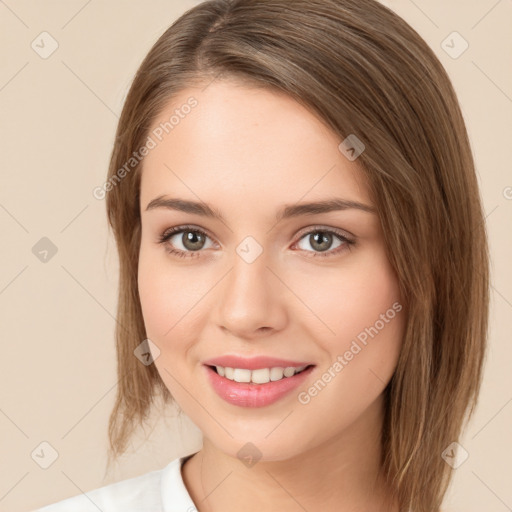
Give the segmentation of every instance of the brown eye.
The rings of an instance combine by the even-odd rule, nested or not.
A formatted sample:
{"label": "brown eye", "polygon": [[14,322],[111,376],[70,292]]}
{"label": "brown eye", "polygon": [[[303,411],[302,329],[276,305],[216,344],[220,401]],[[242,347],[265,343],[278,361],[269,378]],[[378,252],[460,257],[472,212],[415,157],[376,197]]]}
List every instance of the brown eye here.
{"label": "brown eye", "polygon": [[[310,253],[312,257],[326,257],[335,255],[344,250],[349,249],[351,245],[355,243],[339,232],[329,229],[317,228],[304,234],[296,245],[298,245],[300,249]],[[333,248],[333,244],[337,241],[338,243]],[[313,249],[311,250],[307,249],[307,245]]]}
{"label": "brown eye", "polygon": [[333,240],[333,236],[329,233],[320,232],[316,232],[316,233],[308,235],[310,245],[316,250],[321,252],[325,251],[329,249],[331,245]]}
{"label": "brown eye", "polygon": [[198,256],[201,250],[206,248],[206,242],[211,239],[205,232],[199,229],[185,226],[180,226],[165,231],[159,238],[158,242],[164,245],[167,251],[172,254],[184,257]]}
{"label": "brown eye", "polygon": [[185,230],[182,233],[180,241],[187,250],[195,251],[203,248],[205,241],[205,237],[203,234],[196,231]]}

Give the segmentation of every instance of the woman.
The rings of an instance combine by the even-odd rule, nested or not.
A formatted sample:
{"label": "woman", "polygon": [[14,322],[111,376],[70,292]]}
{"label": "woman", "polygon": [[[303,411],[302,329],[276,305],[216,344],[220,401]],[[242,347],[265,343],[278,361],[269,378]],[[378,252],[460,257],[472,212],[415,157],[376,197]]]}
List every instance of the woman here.
{"label": "woman", "polygon": [[117,339],[119,387],[109,429],[112,458],[122,454],[135,427],[145,421],[155,397],[175,401],[204,433],[202,450],[170,462],[168,467],[39,509],[45,512],[64,510],[219,510],[439,511],[452,471],[443,454],[453,449],[478,394],[487,333],[488,295],[488,254],[483,214],[470,146],[460,108],[446,72],[421,37],[394,13],[373,0],[211,0],[186,12],[157,41],[137,71],[120,119],[104,193],[121,260]]}

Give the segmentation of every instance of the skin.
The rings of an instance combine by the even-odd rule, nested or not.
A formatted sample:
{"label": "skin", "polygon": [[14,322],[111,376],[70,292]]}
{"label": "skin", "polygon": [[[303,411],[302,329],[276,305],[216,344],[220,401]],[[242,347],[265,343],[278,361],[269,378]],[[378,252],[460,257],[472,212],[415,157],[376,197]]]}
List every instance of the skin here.
{"label": "skin", "polygon": [[[383,391],[396,367],[404,329],[405,307],[315,396],[306,405],[299,402],[296,395],[312,386],[365,328],[372,326],[396,302],[402,305],[397,279],[386,254],[382,230],[376,212],[348,209],[275,221],[275,214],[286,204],[341,198],[373,206],[363,174],[356,160],[351,162],[337,149],[342,139],[330,130],[319,118],[288,96],[223,79],[203,88],[188,88],[172,99],[153,126],[165,121],[193,95],[199,103],[144,159],[140,201],[142,224],[138,284],[147,335],[161,351],[154,361],[160,375],[180,407],[204,433],[203,448],[184,465],[182,473],[186,486],[199,511],[262,511],[398,511],[380,471],[380,437],[383,413]],[[256,408],[239,407],[225,402],[212,390],[201,362],[227,353],[246,356],[267,355],[317,364],[305,384],[270,406]],[[193,257],[172,256],[158,240],[163,231],[187,223],[209,234]],[[150,201],[161,195],[204,202],[221,211],[226,222],[194,214],[162,208],[146,209]],[[323,253],[308,234],[312,227],[339,230],[350,235],[355,244],[342,247],[335,235]],[[264,251],[253,263],[248,263],[235,252],[239,243],[251,235]],[[255,465],[246,468],[236,454],[249,441],[263,454]],[[166,244],[193,254],[180,232]]]}

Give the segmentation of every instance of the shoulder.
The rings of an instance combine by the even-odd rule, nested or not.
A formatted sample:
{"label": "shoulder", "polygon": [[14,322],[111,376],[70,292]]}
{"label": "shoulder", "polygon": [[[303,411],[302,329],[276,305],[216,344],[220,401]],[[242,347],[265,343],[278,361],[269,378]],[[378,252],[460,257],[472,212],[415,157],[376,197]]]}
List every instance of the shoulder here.
{"label": "shoulder", "polygon": [[161,512],[165,509],[163,502],[164,494],[168,495],[171,500],[175,494],[176,499],[180,499],[184,488],[181,476],[181,463],[184,458],[177,458],[172,461],[164,468],[146,473],[142,475],[104,486],[63,500],[43,507],[32,512],[96,512],[100,511],[105,512]]}
{"label": "shoulder", "polygon": [[142,510],[153,511],[161,510],[160,483],[162,470],[157,470],[132,478],[124,480],[74,496],[36,510],[35,512],[97,512],[101,510],[105,512],[114,512]]}

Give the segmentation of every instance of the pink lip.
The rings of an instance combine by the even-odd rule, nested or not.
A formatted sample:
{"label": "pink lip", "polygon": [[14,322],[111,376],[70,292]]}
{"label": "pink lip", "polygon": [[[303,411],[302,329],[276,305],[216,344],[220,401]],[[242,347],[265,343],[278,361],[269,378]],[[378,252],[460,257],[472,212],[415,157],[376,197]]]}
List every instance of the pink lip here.
{"label": "pink lip", "polygon": [[301,362],[289,360],[285,360],[273,357],[262,356],[258,356],[250,358],[246,358],[234,355],[226,355],[219,357],[210,359],[206,361],[203,361],[203,364],[211,366],[218,366],[253,370],[256,369],[276,367],[294,367],[307,366],[313,363],[309,362]]}
{"label": "pink lip", "polygon": [[[271,381],[265,384],[243,383],[239,383],[218,375],[214,369],[205,365],[204,367],[210,382],[215,392],[224,400],[230,404],[245,407],[261,407],[269,405],[277,401],[299,386],[307,378],[314,368],[314,365],[291,377],[286,377],[278,381]],[[286,366],[302,366],[302,365],[294,363]]]}

